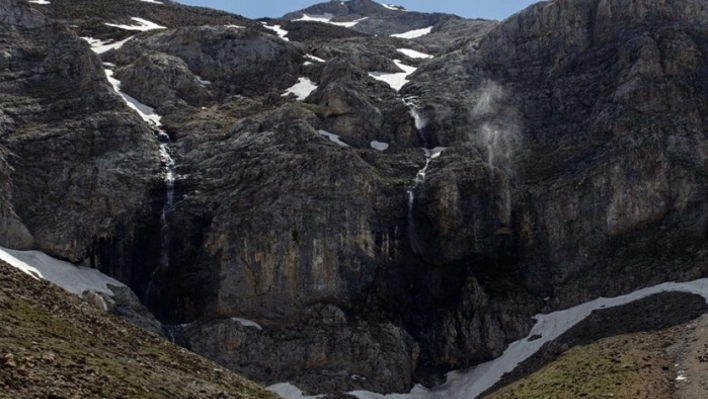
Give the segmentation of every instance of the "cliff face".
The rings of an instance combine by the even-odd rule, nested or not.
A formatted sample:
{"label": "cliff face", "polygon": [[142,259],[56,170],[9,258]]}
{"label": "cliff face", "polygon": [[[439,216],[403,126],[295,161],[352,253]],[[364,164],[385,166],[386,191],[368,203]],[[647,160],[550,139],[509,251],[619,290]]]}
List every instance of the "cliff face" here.
{"label": "cliff face", "polygon": [[[421,95],[430,140],[437,145],[466,148],[472,158],[481,159],[499,213],[483,207],[462,205],[480,192],[459,181],[450,187],[449,171],[433,172],[425,188],[429,204],[420,216],[432,221],[436,231],[454,230],[456,239],[476,244],[445,249],[450,240],[444,235],[431,234],[426,250],[431,259],[463,259],[465,255],[490,254],[502,247],[482,244],[476,231],[457,228],[459,219],[468,220],[467,227],[490,222],[512,247],[516,259],[504,261],[506,273],[519,279],[518,289],[532,291],[538,308],[566,307],[600,295],[615,295],[636,287],[667,280],[694,278],[705,274],[706,208],[701,199],[705,196],[707,82],[706,33],[706,5],[699,2],[591,1],[558,1],[539,3],[501,23],[479,41],[432,61],[413,76],[414,83],[404,89],[406,95]],[[462,323],[463,316],[452,316],[441,324]],[[432,90],[442,86],[450,88],[446,93]],[[537,302],[547,296],[548,303]]]}
{"label": "cliff face", "polygon": [[[148,7],[165,31],[142,33],[101,58],[114,64],[122,90],[158,110],[169,138],[176,179],[169,207],[159,169],[158,145],[149,129],[111,92],[98,59],[72,33],[15,2],[3,8],[8,46],[0,124],[0,245],[37,248],[74,261],[91,258],[132,286],[163,320],[194,323],[179,334],[182,343],[263,381],[293,380],[313,392],[362,387],[383,391],[404,390],[414,381],[434,382],[437,371],[470,366],[500,354],[509,342],[526,335],[533,315],[654,283],[704,276],[708,220],[705,207],[708,105],[708,7],[700,1],[558,0],[536,4],[500,23],[446,18],[421,38],[361,37],[363,33],[315,22],[267,21],[286,29],[292,42],[279,38],[260,23],[219,19],[210,27],[185,27],[183,7],[170,4]],[[304,13],[333,13],[333,22],[407,14],[364,1],[326,3]],[[86,15],[63,11],[80,28],[108,36],[114,32],[88,23]],[[238,327],[231,318],[246,316],[262,323],[264,333]],[[408,83],[399,92],[380,80],[408,74]],[[256,357],[262,347],[272,348],[273,356]],[[296,360],[284,359],[298,347]],[[325,387],[317,377],[331,376]],[[337,340],[355,341],[338,347]]]}
{"label": "cliff face", "polygon": [[39,249],[76,262],[97,260],[97,242],[120,237],[115,249],[124,255],[123,264],[132,265],[131,255],[134,251],[149,201],[149,191],[160,167],[156,141],[152,133],[133,112],[126,107],[107,82],[100,61],[82,41],[60,24],[51,21],[22,3],[11,1],[0,6],[2,18],[2,67],[0,71],[0,98],[2,113],[0,120],[0,161],[3,189],[3,220],[0,224],[0,244],[14,248]]}

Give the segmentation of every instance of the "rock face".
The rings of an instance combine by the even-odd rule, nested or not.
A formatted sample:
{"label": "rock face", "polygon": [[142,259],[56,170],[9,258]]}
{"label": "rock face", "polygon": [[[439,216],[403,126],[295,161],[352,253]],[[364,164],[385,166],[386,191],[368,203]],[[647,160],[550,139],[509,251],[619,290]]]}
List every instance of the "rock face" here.
{"label": "rock face", "polygon": [[319,305],[307,310],[303,318],[293,325],[265,326],[261,327],[236,318],[189,325],[178,337],[187,341],[190,349],[215,360],[233,370],[268,384],[289,381],[307,392],[315,392],[362,389],[379,392],[398,392],[407,390],[411,384],[419,350],[413,338],[400,328],[389,323],[381,324],[371,324],[349,320],[342,310],[332,305]]}
{"label": "rock face", "polygon": [[0,244],[14,248],[39,249],[57,257],[74,261],[97,261],[101,243],[120,237],[112,255],[121,254],[124,258],[114,262],[123,265],[131,265],[137,239],[142,233],[141,217],[148,203],[154,175],[160,171],[156,140],[138,117],[124,105],[108,84],[99,60],[82,41],[62,26],[48,20],[23,2],[9,1],[0,5],[3,26],[0,53],[5,61],[0,73],[0,100],[2,111],[0,122],[0,183],[3,187]]}
{"label": "rock face", "polygon": [[[111,59],[122,65],[129,65],[122,74],[131,78],[123,89],[145,103],[157,103],[167,100],[158,100],[157,93],[144,93],[143,89],[152,84],[152,74],[168,77],[163,71],[167,68],[171,69],[174,81],[157,82],[157,84],[185,91],[181,97],[191,104],[205,97],[203,92],[189,84],[189,71],[206,81],[213,82],[210,86],[220,98],[232,95],[254,96],[285,89],[297,82],[304,54],[302,49],[272,35],[248,28],[202,26],[172,30],[131,40]],[[155,52],[167,54],[145,59],[143,54]],[[144,74],[145,67],[156,69],[153,73]],[[161,57],[157,66],[155,57]],[[191,83],[200,83],[194,78]],[[192,43],[188,47],[183,43]]]}
{"label": "rock face", "polygon": [[355,30],[372,35],[389,35],[441,25],[450,20],[461,20],[461,18],[451,14],[409,12],[402,8],[395,10],[370,0],[353,0],[345,2],[330,2],[317,4],[299,11],[284,15],[282,19],[291,20],[301,19],[305,15],[316,17],[326,15],[332,17],[332,22],[351,21],[360,21],[351,28]]}
{"label": "rock face", "polygon": [[[185,177],[177,188],[187,194],[176,204],[173,224],[190,228],[180,229],[170,253],[174,268],[160,278],[162,307],[172,318],[180,322],[191,321],[205,313],[228,315],[240,314],[279,318],[292,315],[308,303],[328,300],[354,307],[365,299],[367,289],[374,277],[377,258],[391,256],[388,244],[400,240],[389,227],[377,217],[398,204],[386,200],[382,195],[385,183],[355,150],[341,147],[320,136],[312,126],[320,123],[314,113],[299,105],[287,105],[270,112],[248,117],[232,126],[224,126],[222,132],[205,135],[203,121],[180,127],[176,137],[180,159],[179,174]],[[191,118],[219,119],[227,117],[216,110],[207,110]],[[178,121],[166,119],[168,127],[181,125]]]}
{"label": "rock face", "polygon": [[122,90],[136,98],[140,98],[141,102],[154,108],[173,107],[181,100],[196,107],[207,103],[211,98],[211,94],[208,88],[212,83],[202,79],[192,73],[187,65],[182,59],[165,54],[148,54],[136,59],[131,66],[117,71],[116,78],[121,81]]}
{"label": "rock face", "polygon": [[[472,157],[482,160],[489,182],[484,192],[493,197],[493,209],[463,204],[465,184],[449,177],[449,170],[431,171],[430,183],[424,187],[428,204],[420,217],[433,221],[434,233],[425,243],[424,253],[432,259],[462,259],[466,256],[492,254],[510,244],[514,257],[503,262],[504,270],[518,277],[515,292],[527,290],[534,298],[550,297],[549,308],[570,306],[601,295],[614,295],[661,281],[705,276],[705,180],[702,173],[706,162],[706,81],[706,5],[693,1],[659,3],[636,0],[628,2],[600,1],[558,1],[537,4],[495,27],[478,42],[432,61],[413,77],[415,82],[404,89],[406,95],[420,95],[429,136],[435,145],[467,148]],[[486,234],[458,228],[461,218],[468,227],[487,223]],[[474,324],[469,318],[450,317],[455,323]],[[444,234],[445,228],[457,230],[452,240]],[[455,241],[476,243],[468,246],[448,245]],[[451,88],[447,93],[432,89],[440,85]],[[494,228],[502,241],[489,239]],[[501,335],[485,342],[490,349]]]}
{"label": "rock face", "polygon": [[[370,1],[328,2],[284,18],[331,13],[334,22],[361,20],[354,28],[381,35],[434,26],[431,34],[413,40],[371,36],[315,22],[282,22],[297,32],[288,43],[254,23],[239,27],[169,25],[167,31],[142,33],[102,58],[114,63],[124,91],[158,109],[170,138],[176,176],[173,207],[165,208],[157,161],[157,145],[148,129],[109,90],[98,59],[64,28],[13,2],[2,6],[8,43],[0,52],[2,102],[0,114],[0,245],[41,249],[76,262],[91,257],[142,294],[150,280],[150,295],[140,295],[163,322],[192,323],[181,335],[184,344],[264,382],[296,381],[315,393],[359,388],[404,391],[415,381],[436,383],[440,371],[470,366],[501,354],[508,343],[526,335],[533,315],[655,283],[705,276],[708,230],[705,204],[708,110],[708,6],[701,0],[561,0],[539,3],[500,23],[391,10]],[[374,77],[402,72],[395,59],[419,68],[399,93]],[[258,320],[264,331],[241,327],[232,317]],[[426,160],[419,146],[448,148]],[[436,55],[432,60],[405,55],[400,48]],[[307,81],[299,102],[286,90]],[[397,18],[392,31],[378,31],[389,18]],[[373,140],[390,145],[384,152],[372,148]],[[83,16],[77,29],[91,28]],[[328,375],[326,385],[314,377]]]}
{"label": "rock face", "polygon": [[106,23],[129,25],[133,25],[137,22],[131,18],[137,17],[170,28],[176,28],[190,26],[213,25],[218,26],[231,25],[248,26],[254,28],[259,28],[260,24],[240,16],[225,12],[201,7],[192,7],[168,0],[162,0],[158,2],[114,0],[76,0],[71,2],[59,1],[47,4],[32,4],[33,7],[52,19],[64,22],[78,35],[84,37],[91,37],[103,40],[121,40],[139,33],[106,25]]}
{"label": "rock face", "polygon": [[[444,47],[453,46],[459,40],[468,39],[481,33],[496,25],[497,21],[483,20],[467,20],[451,14],[410,12],[399,6],[385,6],[380,3],[369,0],[351,0],[346,2],[333,1],[317,4],[301,10],[284,15],[282,19],[289,22],[284,25],[287,31],[296,30],[295,36],[290,39],[301,41],[308,39],[297,33],[303,26],[312,25],[305,16],[312,18],[329,19],[332,24],[347,22],[353,24],[349,30],[359,32],[378,37],[382,37],[410,32],[416,30],[431,28],[431,32],[423,36],[401,41],[425,46],[428,54],[438,54]],[[330,35],[329,40],[342,36]]]}

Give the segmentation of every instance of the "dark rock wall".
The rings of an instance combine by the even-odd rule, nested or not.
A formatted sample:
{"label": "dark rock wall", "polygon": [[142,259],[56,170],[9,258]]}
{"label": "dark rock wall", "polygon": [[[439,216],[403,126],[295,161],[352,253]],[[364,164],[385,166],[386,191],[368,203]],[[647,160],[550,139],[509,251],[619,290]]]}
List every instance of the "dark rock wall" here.
{"label": "dark rock wall", "polygon": [[[4,103],[0,116],[0,244],[38,248],[75,262],[90,257],[142,293],[151,278],[155,288],[147,303],[164,320],[193,323],[184,333],[185,344],[261,381],[294,379],[316,391],[354,388],[352,375],[365,377],[355,385],[380,390],[406,390],[414,379],[435,384],[438,371],[473,365],[501,354],[508,343],[525,335],[534,315],[606,295],[622,294],[653,283],[705,277],[708,230],[705,201],[708,111],[708,6],[700,0],[558,0],[536,4],[500,23],[445,18],[406,29],[436,25],[434,34],[411,42],[411,49],[438,51],[437,58],[422,63],[399,96],[367,73],[397,70],[392,61],[399,39],[343,37],[338,30],[329,42],[320,29],[301,28],[302,43],[287,42],[253,28],[198,27],[143,34],[103,58],[116,63],[126,92],[160,109],[177,163],[176,205],[169,213],[169,267],[154,273],[160,252],[158,219],[163,204],[156,144],[148,129],[110,92],[97,58],[63,27],[42,28],[49,23],[13,1],[5,19],[27,28],[5,30],[9,43],[0,91]],[[425,182],[417,186],[410,221],[406,190],[424,163],[414,125],[401,98],[416,97],[429,145],[450,147],[431,162]],[[319,86],[303,103],[282,97],[283,91],[305,75]],[[266,326],[263,335],[231,326],[234,315],[254,318]],[[350,147],[343,148],[318,134],[319,128],[339,135]],[[315,375],[335,375],[352,364],[351,371],[318,386]],[[392,144],[385,154],[368,148],[374,138]],[[324,57],[327,64],[304,65],[309,51]],[[306,12],[322,13],[343,5],[334,2]],[[208,88],[194,84],[197,76],[213,82]],[[342,19],[357,10],[330,11]],[[346,4],[379,7],[364,0]],[[353,341],[338,347],[330,338]],[[264,358],[261,348],[277,348]],[[298,347],[296,359],[284,359]],[[310,311],[326,304],[328,312]]]}
{"label": "dark rock wall", "polygon": [[126,107],[108,84],[100,62],[86,44],[63,26],[48,20],[22,2],[9,1],[1,5],[2,24],[0,51],[8,62],[0,72],[0,99],[2,111],[0,146],[3,192],[2,229],[1,244],[20,249],[38,249],[59,258],[96,264],[97,242],[116,239],[116,250],[102,267],[110,268],[115,262],[121,265],[113,269],[119,277],[130,282],[131,269],[135,266],[133,256],[137,236],[142,229],[140,218],[149,214],[150,190],[160,169],[157,145],[152,133],[134,113]]}

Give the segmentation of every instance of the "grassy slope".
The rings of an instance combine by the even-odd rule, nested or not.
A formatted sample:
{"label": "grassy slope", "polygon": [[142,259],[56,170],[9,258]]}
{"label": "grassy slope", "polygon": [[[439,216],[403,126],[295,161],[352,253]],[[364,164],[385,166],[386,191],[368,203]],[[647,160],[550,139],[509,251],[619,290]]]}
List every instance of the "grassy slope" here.
{"label": "grassy slope", "polygon": [[573,348],[564,353],[557,359],[533,374],[485,397],[487,399],[521,399],[604,398],[631,399],[668,398],[672,396],[672,369],[669,361],[664,354],[663,348],[667,341],[663,337],[666,332],[650,332],[630,334],[606,338],[591,344]]}
{"label": "grassy slope", "polygon": [[256,384],[246,380],[202,358],[102,311],[48,283],[35,280],[0,261],[0,398],[180,398],[216,398],[271,399],[276,397]]}

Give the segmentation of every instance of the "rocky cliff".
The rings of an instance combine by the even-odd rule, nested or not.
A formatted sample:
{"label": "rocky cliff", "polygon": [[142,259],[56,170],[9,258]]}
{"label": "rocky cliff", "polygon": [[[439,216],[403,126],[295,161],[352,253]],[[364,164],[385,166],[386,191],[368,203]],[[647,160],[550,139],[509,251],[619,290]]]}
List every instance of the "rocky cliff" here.
{"label": "rocky cliff", "polygon": [[141,248],[141,240],[147,238],[146,227],[150,225],[153,182],[160,170],[157,142],[152,132],[133,111],[126,107],[107,82],[101,62],[85,43],[63,25],[48,19],[25,4],[12,1],[0,5],[2,20],[2,60],[0,94],[2,109],[0,148],[3,183],[3,218],[0,229],[0,244],[19,249],[38,249],[68,260],[96,265],[100,263],[99,249],[103,243],[111,243],[113,254],[120,253],[122,257],[113,257],[114,271],[127,281],[132,279],[130,267]]}
{"label": "rocky cliff", "polygon": [[[294,381],[313,394],[360,388],[387,392],[407,390],[414,381],[436,383],[441,371],[471,366],[501,354],[508,343],[527,335],[534,314],[571,306],[598,296],[625,293],[653,283],[704,277],[708,226],[704,207],[708,68],[708,7],[699,0],[662,1],[558,0],[536,4],[502,22],[404,12],[364,0],[326,3],[273,20],[257,22],[220,14],[203,26],[179,22],[193,10],[174,4],[140,5],[153,14],[128,15],[125,2],[113,1],[116,12],[98,23],[86,7],[32,5],[38,10],[73,22],[75,32],[90,30],[110,44],[130,36],[106,28],[141,16],[164,26],[138,35],[98,58],[65,27],[14,1],[0,10],[8,39],[6,104],[0,129],[1,245],[37,248],[73,261],[88,259],[129,284],[164,322],[191,323],[178,332],[180,343],[264,382]],[[124,106],[104,79],[101,62],[111,62],[122,91],[160,113],[176,175],[173,192],[166,195],[157,142],[149,127]],[[429,33],[413,38],[383,36],[429,27]],[[245,327],[235,317],[259,321],[262,330]],[[37,47],[36,55],[16,50]]]}
{"label": "rocky cliff", "polygon": [[[463,200],[480,194],[458,181],[450,185],[449,171],[432,172],[423,196],[429,205],[420,210],[420,217],[433,223],[424,251],[432,261],[488,254],[502,261],[494,268],[505,276],[490,279],[494,283],[517,280],[501,292],[502,299],[528,291],[537,309],[567,307],[600,295],[609,296],[661,281],[692,278],[705,275],[704,187],[706,100],[705,94],[706,48],[706,5],[693,1],[671,2],[556,1],[539,3],[501,23],[480,40],[432,61],[413,76],[413,83],[404,88],[404,95],[419,95],[432,144],[466,149],[468,157],[482,163],[497,212],[478,206],[465,206]],[[454,328],[440,348],[450,348],[450,340],[471,325],[462,305],[441,320],[435,336],[447,326],[465,324],[462,329]],[[452,241],[442,233],[452,228],[456,238],[476,245],[444,247]],[[489,224],[485,234],[458,228],[461,218],[467,227]],[[504,260],[492,254],[501,249],[507,252],[510,244],[513,256]],[[474,334],[464,347],[471,348],[480,336]],[[432,89],[440,85],[451,88],[446,93]],[[516,304],[498,314],[520,309]]]}

